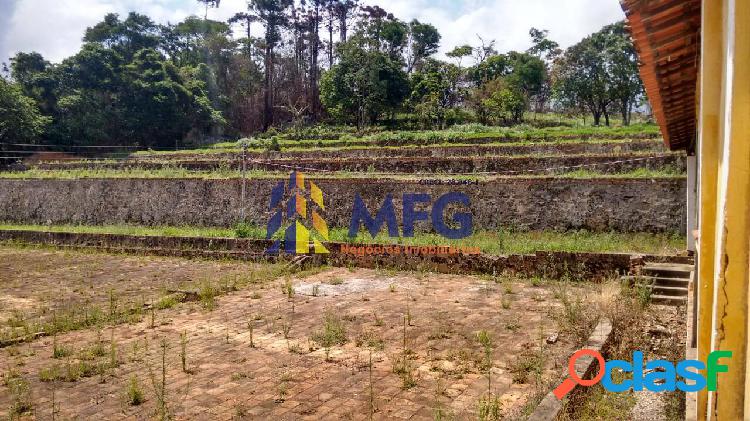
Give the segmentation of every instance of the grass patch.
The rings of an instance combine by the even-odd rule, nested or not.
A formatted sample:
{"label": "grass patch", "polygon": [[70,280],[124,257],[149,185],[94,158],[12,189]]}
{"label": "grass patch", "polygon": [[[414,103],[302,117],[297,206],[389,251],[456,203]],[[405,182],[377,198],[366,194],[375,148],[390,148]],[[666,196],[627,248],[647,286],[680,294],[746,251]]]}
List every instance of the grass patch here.
{"label": "grass patch", "polygon": [[[343,171],[319,173],[307,171],[311,174],[315,174],[315,179],[372,179],[376,174],[379,179],[400,180],[432,180],[449,179],[479,181],[489,181],[499,179],[565,178],[570,179],[642,179],[665,178],[685,178],[685,172],[674,168],[665,168],[657,170],[641,169],[610,174],[586,170],[558,173],[540,171],[519,177],[514,175],[493,175],[437,173],[412,174],[396,173],[381,173],[350,171]],[[0,179],[68,179],[72,180],[83,179],[204,179],[211,180],[238,179],[242,177],[240,170],[218,169],[202,171],[194,171],[179,167],[165,167],[157,169],[142,169],[138,168],[112,169],[103,168],[99,169],[56,169],[52,170],[34,169],[19,171],[0,172]],[[288,171],[272,171],[248,170],[245,177],[250,180],[277,179],[287,179]]]}
{"label": "grass patch", "polygon": [[[595,252],[618,252],[660,254],[674,254],[684,249],[685,239],[683,235],[671,234],[600,232],[592,232],[584,230],[562,232],[552,231],[514,231],[510,230],[478,231],[468,238],[459,240],[449,240],[437,234],[419,233],[414,238],[390,238],[383,232],[373,239],[361,232],[355,239],[348,238],[348,229],[334,228],[330,232],[332,242],[414,245],[423,246],[435,245],[478,246],[482,252],[490,254],[526,254],[538,251]],[[124,225],[90,226],[64,225],[28,225],[0,224],[0,230],[10,230],[129,235],[140,236],[197,237],[218,238],[238,238],[237,232],[230,228],[180,227],[148,227]],[[246,225],[244,229],[249,236],[245,238],[265,239],[265,227]]]}

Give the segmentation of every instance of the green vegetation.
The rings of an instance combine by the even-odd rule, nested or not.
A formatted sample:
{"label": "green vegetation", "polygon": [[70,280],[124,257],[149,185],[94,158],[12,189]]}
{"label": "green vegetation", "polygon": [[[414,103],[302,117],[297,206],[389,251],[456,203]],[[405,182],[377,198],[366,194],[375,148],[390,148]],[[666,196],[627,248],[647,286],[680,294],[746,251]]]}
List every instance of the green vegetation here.
{"label": "green vegetation", "polygon": [[[441,245],[474,246],[479,247],[484,253],[495,254],[507,254],[532,253],[539,250],[552,251],[595,252],[630,252],[660,254],[671,254],[684,249],[685,240],[683,236],[671,234],[632,233],[573,231],[564,232],[546,231],[532,231],[528,232],[507,230],[475,232],[470,238],[459,240],[448,240],[437,234],[418,233],[416,237],[393,239],[382,233],[374,239],[363,233],[353,240],[347,237],[348,229],[335,228],[330,231],[331,240],[335,242],[416,245]],[[230,228],[180,227],[150,227],[123,225],[91,226],[65,225],[28,225],[0,224],[0,230],[15,230],[61,232],[150,236],[171,236],[225,238],[236,238],[236,233]],[[266,234],[264,227],[245,225],[242,232],[248,238],[264,239]]]}
{"label": "green vegetation", "polygon": [[[273,150],[283,146],[278,130],[287,129],[290,139],[310,139],[315,143],[335,138],[318,124],[354,125],[334,131],[352,136],[372,133],[371,127],[416,130],[455,128],[488,131],[487,126],[527,123],[540,126],[568,125],[578,117],[591,113],[594,125],[611,124],[610,114],[619,115],[621,124],[630,125],[631,115],[644,98],[634,48],[622,22],[609,25],[564,51],[545,29],[530,28],[531,47],[525,51],[497,51],[495,40],[480,38],[481,45],[448,46],[447,61],[436,58],[442,38],[438,28],[426,22],[404,21],[380,7],[353,0],[318,0],[307,2],[288,0],[251,0],[229,12],[231,18],[221,21],[191,15],[176,23],[161,24],[136,11],[122,17],[111,12],[83,32],[81,50],[55,64],[35,52],[20,52],[10,59],[9,73],[0,86],[0,110],[9,109],[18,113],[0,112],[0,119],[15,123],[2,139],[37,141],[64,150],[83,145],[168,148],[199,145],[221,133],[234,138],[264,132],[264,149]],[[440,140],[440,135],[384,133],[378,144],[413,142],[414,137],[428,145]],[[566,116],[555,119],[536,118],[549,111]],[[251,26],[262,26],[263,37],[252,36]],[[208,6],[219,7],[220,1],[199,0]]]}
{"label": "green vegetation", "polygon": [[[21,171],[0,172],[0,179],[157,179],[161,178],[170,179],[222,179],[241,178],[242,174],[239,170],[221,169],[206,171],[192,171],[177,167],[166,167],[159,169],[138,169],[134,168],[120,169],[69,169],[49,170],[33,169]],[[684,171],[678,169],[666,167],[658,170],[642,169],[611,174],[588,170],[580,170],[555,174],[545,174],[541,173],[526,176],[522,178],[571,178],[575,179],[614,178],[622,179],[633,178],[662,178],[685,177]],[[397,180],[433,180],[446,179],[488,181],[495,179],[514,178],[513,176],[445,174],[432,173],[430,174],[382,174],[383,178]],[[317,179],[354,179],[359,178],[372,179],[374,172],[358,172],[341,171],[334,173],[313,173]],[[288,172],[276,172],[253,170],[246,173],[247,179],[284,179],[288,178]]]}
{"label": "green vegetation", "polygon": [[26,142],[35,141],[49,123],[49,118],[42,116],[31,98],[24,96],[21,90],[18,86],[9,83],[0,76],[0,142]]}

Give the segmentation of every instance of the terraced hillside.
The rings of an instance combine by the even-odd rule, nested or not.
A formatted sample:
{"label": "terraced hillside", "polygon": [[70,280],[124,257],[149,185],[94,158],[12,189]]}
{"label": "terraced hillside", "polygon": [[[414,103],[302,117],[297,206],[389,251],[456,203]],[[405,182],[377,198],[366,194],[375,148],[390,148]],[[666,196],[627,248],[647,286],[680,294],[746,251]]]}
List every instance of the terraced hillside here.
{"label": "terraced hillside", "polygon": [[[332,139],[293,139],[281,137],[270,139],[223,143],[204,148],[173,151],[144,151],[85,156],[41,150],[11,171],[0,172],[0,221],[18,225],[33,224],[111,226],[185,226],[231,228],[242,222],[253,228],[253,236],[264,237],[263,229],[270,216],[268,205],[272,188],[293,171],[301,171],[324,191],[326,204],[325,217],[332,231],[347,229],[355,197],[362,197],[373,216],[386,197],[392,197],[398,221],[403,218],[401,193],[428,193],[433,199],[454,191],[467,195],[475,232],[524,231],[566,231],[656,233],[681,236],[685,225],[685,156],[665,150],[654,126],[608,129],[586,128],[576,131],[568,128],[534,129],[488,133],[439,132],[417,133],[384,133],[360,137],[344,136]],[[434,229],[430,223],[418,222],[415,226],[419,235],[430,236]]]}

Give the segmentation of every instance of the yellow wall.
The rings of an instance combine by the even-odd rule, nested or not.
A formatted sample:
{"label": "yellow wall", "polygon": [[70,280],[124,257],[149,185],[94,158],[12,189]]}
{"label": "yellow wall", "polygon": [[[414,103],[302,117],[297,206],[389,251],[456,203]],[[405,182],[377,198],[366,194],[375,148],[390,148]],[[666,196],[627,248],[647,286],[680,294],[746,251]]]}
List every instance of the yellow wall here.
{"label": "yellow wall", "polygon": [[698,399],[698,419],[739,420],[750,419],[750,367],[747,350],[750,345],[748,333],[748,304],[750,300],[750,158],[750,0],[703,0],[699,125],[700,195],[700,235],[698,251],[699,280],[698,285],[698,358],[705,362],[710,352],[716,350],[733,351],[733,356],[729,363],[729,372],[720,374],[717,392],[700,392]]}

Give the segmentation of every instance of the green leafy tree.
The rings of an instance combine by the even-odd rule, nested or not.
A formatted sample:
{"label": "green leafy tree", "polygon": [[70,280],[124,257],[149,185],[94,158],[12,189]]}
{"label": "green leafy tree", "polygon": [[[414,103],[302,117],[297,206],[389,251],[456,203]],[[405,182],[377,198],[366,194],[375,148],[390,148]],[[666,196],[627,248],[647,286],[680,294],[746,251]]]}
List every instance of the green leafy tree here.
{"label": "green leafy tree", "polygon": [[584,107],[593,115],[595,125],[600,125],[602,116],[605,118],[605,124],[609,126],[610,110],[613,103],[619,103],[625,124],[629,123],[631,109],[643,92],[637,69],[637,63],[632,42],[624,29],[624,23],[619,23],[606,26],[600,31],[585,38],[577,44],[567,49],[562,58],[556,63],[555,78],[553,85],[554,95],[560,103],[569,108]]}
{"label": "green leafy tree", "polygon": [[365,41],[357,36],[339,47],[339,63],[324,74],[321,80],[321,100],[331,114],[341,121],[354,122],[359,129],[369,123],[374,123],[386,112],[392,113],[400,107],[409,93],[409,82],[406,74],[402,69],[400,63],[395,62],[390,56],[381,52],[367,49],[364,45]]}
{"label": "green leafy tree", "polygon": [[425,65],[423,71],[415,73],[412,77],[412,90],[409,102],[422,122],[440,128],[445,127],[448,114],[456,107],[461,98],[461,94],[458,81],[461,75],[459,67],[455,65],[434,60],[429,60]]}
{"label": "green leafy tree", "polygon": [[473,48],[469,45],[461,45],[463,46],[458,46],[446,54],[449,57],[457,60],[457,66],[461,69],[462,62],[465,57],[471,57],[473,53]]}
{"label": "green leafy tree", "polygon": [[0,142],[11,143],[32,143],[37,142],[40,136],[44,131],[49,122],[49,118],[41,115],[33,99],[23,95],[20,86],[10,83],[0,76]]}
{"label": "green leafy tree", "polygon": [[490,117],[502,120],[504,123],[513,122],[518,122],[522,120],[523,114],[527,107],[526,98],[522,92],[516,87],[501,80],[499,85],[489,97],[484,100],[484,105]]}
{"label": "green leafy tree", "polygon": [[562,53],[557,42],[549,39],[549,30],[542,30],[532,27],[529,32],[529,34],[532,40],[532,45],[526,52],[549,61],[553,60]]}
{"label": "green leafy tree", "polygon": [[611,86],[611,95],[613,100],[617,105],[621,114],[624,126],[630,124],[633,109],[644,95],[644,88],[639,74],[637,54],[630,36],[625,27],[624,22],[620,22],[615,24],[606,26],[602,31],[607,39],[606,46],[604,53],[608,64]]}
{"label": "green leafy tree", "polygon": [[107,14],[102,22],[86,29],[83,41],[89,43],[97,43],[107,48],[111,48],[118,52],[124,59],[129,60],[140,50],[146,48],[159,48],[162,40],[162,28],[156,24],[147,16],[131,12],[125,20],[121,21],[118,15],[113,13]]}
{"label": "green leafy tree", "polygon": [[411,74],[413,70],[419,71],[426,59],[438,51],[441,36],[437,29],[433,25],[420,23],[416,18],[409,25],[409,38],[408,42],[409,52],[407,62],[407,73]]}

